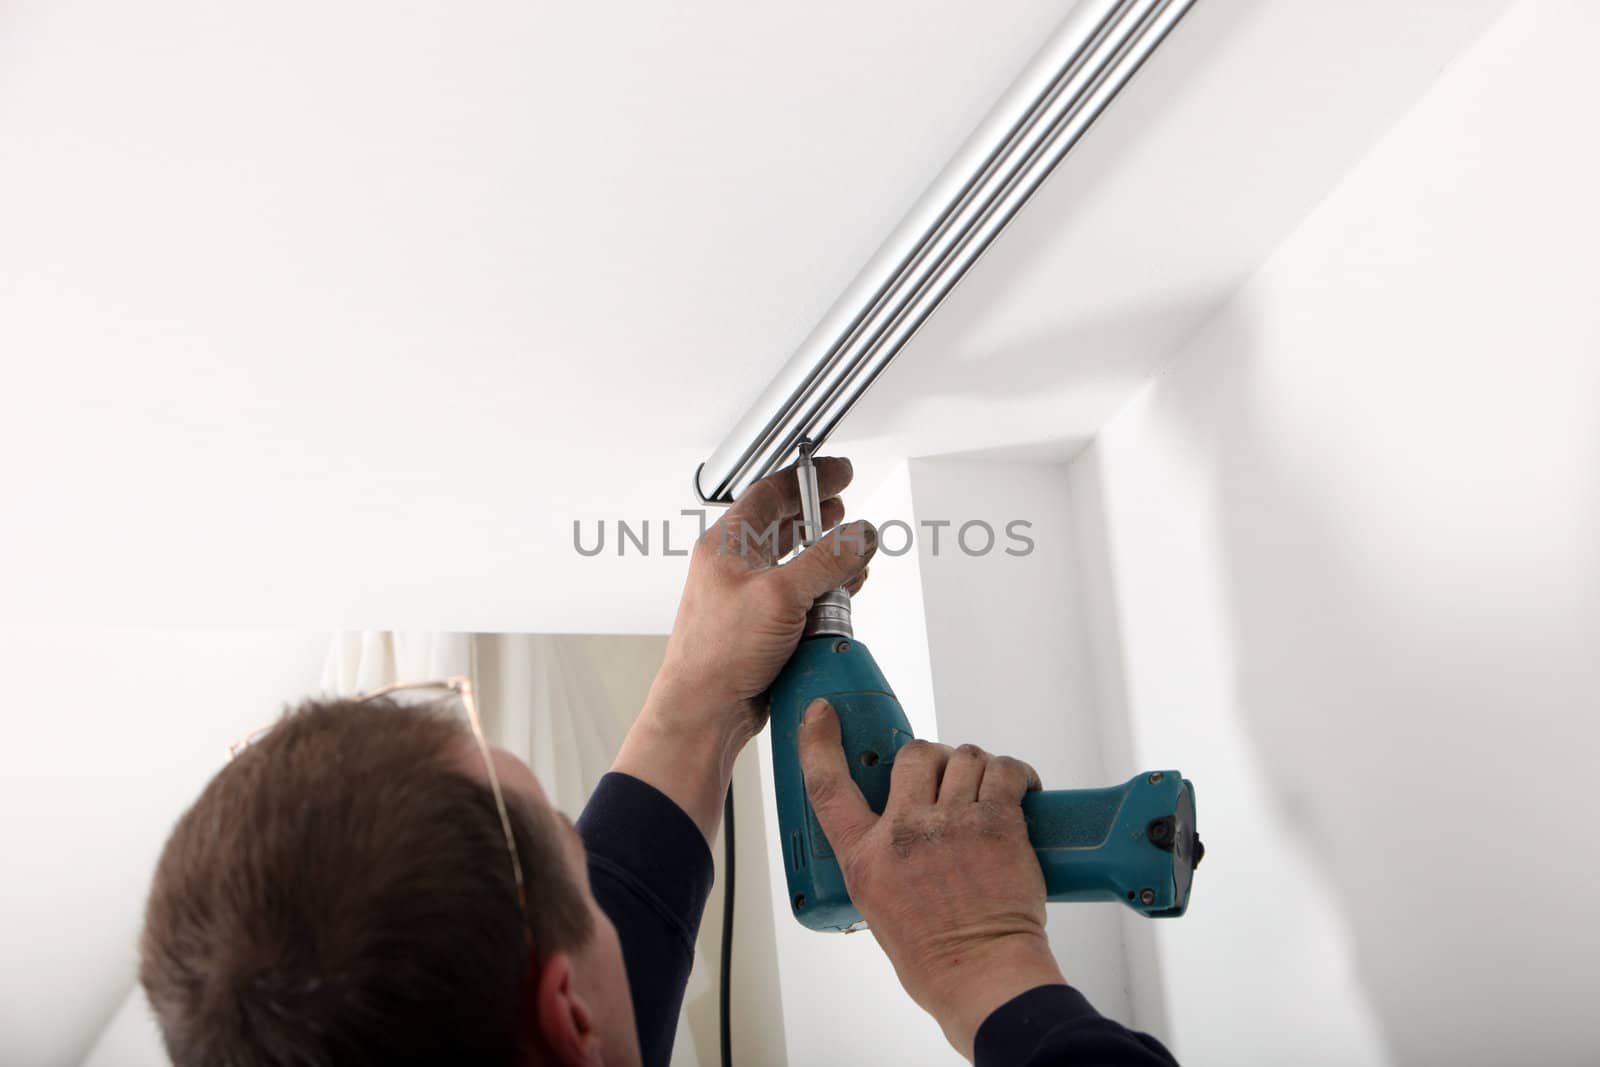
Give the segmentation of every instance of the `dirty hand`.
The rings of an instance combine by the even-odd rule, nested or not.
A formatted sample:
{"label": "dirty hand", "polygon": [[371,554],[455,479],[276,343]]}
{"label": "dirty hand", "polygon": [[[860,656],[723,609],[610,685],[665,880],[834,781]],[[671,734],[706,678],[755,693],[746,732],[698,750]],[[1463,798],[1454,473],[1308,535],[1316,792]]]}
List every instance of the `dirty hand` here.
{"label": "dirty hand", "polygon": [[799,643],[807,613],[818,596],[836,587],[858,592],[878,541],[875,529],[865,521],[838,527],[845,510],[838,494],[848,485],[852,473],[849,461],[839,458],[815,459],[823,529],[831,531],[790,562],[780,563],[799,541],[800,501],[797,474],[792,466],[753,484],[697,542],[664,660],[638,719],[626,738],[614,769],[644,780],[672,798],[711,839],[715,834],[735,757],[767,720],[766,692]]}
{"label": "dirty hand", "polygon": [[938,1021],[951,1044],[970,1060],[977,1028],[996,1007],[1036,986],[1065,983],[1045,937],[1045,884],[1027,833],[1020,803],[1026,792],[1041,788],[1038,776],[1028,764],[965,744],[959,748],[913,740],[896,753],[887,804],[881,817],[873,813],[849,774],[836,712],[821,699],[807,709],[800,732],[799,753],[807,791],[819,823],[837,854],[849,894],[887,955],[909,995]]}
{"label": "dirty hand", "polygon": [[798,478],[792,466],[753,484],[697,543],[656,689],[694,694],[692,714],[728,725],[739,745],[760,731],[767,717],[765,693],[798,644],[808,610],[819,595],[837,587],[858,591],[876,545],[876,531],[865,521],[839,527],[845,509],[839,495],[853,475],[849,461],[841,458],[815,459],[821,502],[822,528],[831,532],[792,561],[780,563],[795,547],[801,517]]}

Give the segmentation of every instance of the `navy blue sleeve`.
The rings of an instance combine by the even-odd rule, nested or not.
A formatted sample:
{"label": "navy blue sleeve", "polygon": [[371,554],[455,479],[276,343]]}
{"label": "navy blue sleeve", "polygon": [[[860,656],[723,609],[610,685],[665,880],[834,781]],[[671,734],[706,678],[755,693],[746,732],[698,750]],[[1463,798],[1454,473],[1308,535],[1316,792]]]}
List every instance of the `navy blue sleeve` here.
{"label": "navy blue sleeve", "polygon": [[1128,1029],[1100,1015],[1077,990],[1065,985],[1044,985],[1017,996],[992,1012],[976,1032],[974,1054],[975,1067],[1177,1067],[1176,1061],[1155,1038]]}
{"label": "navy blue sleeve", "polygon": [[669,1063],[676,1027],[692,963],[696,936],[713,879],[713,861],[709,847],[697,826],[677,805],[657,789],[631,776],[613,772],[604,776],[575,824],[587,848],[589,877],[596,900],[617,929],[627,971],[644,1067],[665,1067]]}

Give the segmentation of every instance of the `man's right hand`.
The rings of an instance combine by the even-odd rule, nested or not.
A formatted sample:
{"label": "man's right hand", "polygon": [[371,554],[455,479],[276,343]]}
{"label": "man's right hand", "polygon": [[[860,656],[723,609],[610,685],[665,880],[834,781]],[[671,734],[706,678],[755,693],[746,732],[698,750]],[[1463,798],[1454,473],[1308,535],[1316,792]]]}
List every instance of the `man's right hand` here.
{"label": "man's right hand", "polygon": [[1028,839],[1020,802],[1027,791],[1040,789],[1039,777],[1026,763],[966,745],[957,748],[913,740],[896,754],[889,797],[882,816],[874,815],[848,771],[837,714],[820,699],[806,709],[798,748],[807,791],[819,822],[838,858],[849,895],[889,958],[909,995],[938,1021],[951,1045],[971,1060],[976,1030],[993,1009],[1039,985],[1065,984],[1045,936],[1045,886],[1040,866]]}
{"label": "man's right hand", "polygon": [[787,562],[781,562],[798,540],[801,500],[796,468],[788,467],[753,484],[696,544],[664,659],[644,706],[627,735],[612,769],[639,779],[661,791],[689,815],[710,842],[715,840],[737,755],[764,725],[768,712],[766,693],[802,638],[808,611],[823,592],[842,587],[853,595],[859,591],[877,543],[876,530],[866,521],[839,526],[845,510],[839,495],[851,480],[852,467],[844,458],[815,459],[822,525],[830,532]]}

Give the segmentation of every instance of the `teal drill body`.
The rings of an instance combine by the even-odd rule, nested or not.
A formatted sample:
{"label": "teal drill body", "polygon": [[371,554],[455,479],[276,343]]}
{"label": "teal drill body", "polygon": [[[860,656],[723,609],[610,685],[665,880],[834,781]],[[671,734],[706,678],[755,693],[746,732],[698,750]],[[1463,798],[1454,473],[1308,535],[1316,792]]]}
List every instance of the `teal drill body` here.
{"label": "teal drill body", "polygon": [[[845,887],[840,865],[809,804],[799,763],[798,732],[803,711],[816,697],[826,698],[838,712],[849,769],[871,808],[881,814],[887,801],[895,754],[914,736],[905,714],[866,646],[851,637],[825,633],[804,638],[770,691],[775,786],[782,848],[792,910],[800,923],[817,930],[851,930],[862,922]],[[1051,901],[1119,901],[1149,916],[1181,916],[1187,906],[1192,870],[1202,851],[1195,831],[1193,787],[1175,770],[1141,773],[1123,785],[1099,789],[1051,790],[1027,795],[1022,806]]]}

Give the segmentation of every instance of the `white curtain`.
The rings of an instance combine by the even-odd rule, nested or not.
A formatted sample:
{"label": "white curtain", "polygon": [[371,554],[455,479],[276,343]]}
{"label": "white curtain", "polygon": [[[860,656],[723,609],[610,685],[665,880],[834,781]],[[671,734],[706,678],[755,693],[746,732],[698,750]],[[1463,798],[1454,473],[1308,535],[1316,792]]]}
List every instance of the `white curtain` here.
{"label": "white curtain", "polygon": [[346,695],[393,682],[422,681],[462,674],[472,679],[488,739],[531,765],[552,801],[559,808],[575,816],[613,760],[638,707],[617,706],[580,638],[552,635],[367,632],[336,634],[323,674],[322,687],[327,695]]}

